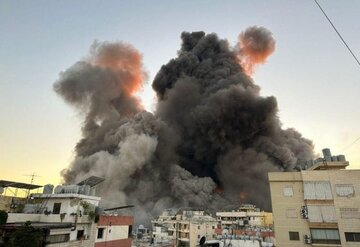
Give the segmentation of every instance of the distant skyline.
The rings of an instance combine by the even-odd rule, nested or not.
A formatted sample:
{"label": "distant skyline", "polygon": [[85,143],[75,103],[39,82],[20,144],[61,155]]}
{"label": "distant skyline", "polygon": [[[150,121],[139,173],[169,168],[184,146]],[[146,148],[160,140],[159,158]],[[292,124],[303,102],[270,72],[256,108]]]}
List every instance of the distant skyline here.
{"label": "distant skyline", "polygon": [[[55,93],[52,88],[60,73],[88,54],[89,48],[94,41],[123,41],[131,44],[143,54],[143,62],[149,76],[145,90],[147,99],[153,97],[150,90],[152,81],[160,67],[174,57],[180,45],[180,32],[202,30],[208,33],[214,32],[234,46],[240,32],[253,25],[263,26],[270,30],[277,42],[275,51],[266,64],[259,66],[253,78],[256,84],[262,88],[261,95],[274,95],[278,100],[279,116],[284,128],[295,128],[315,143],[315,151],[320,154],[322,148],[329,147],[334,154],[345,154],[353,169],[360,169],[360,141],[351,144],[360,137],[360,69],[313,1],[224,1],[206,0],[173,2],[167,1],[0,1],[0,115],[0,157],[1,179],[29,182],[31,178],[23,176],[35,172],[39,177],[33,183],[59,183],[60,171],[68,166],[72,160],[74,147],[81,136],[80,119],[75,111],[63,102]],[[319,1],[356,55],[360,57],[360,26],[359,21],[360,1]]]}

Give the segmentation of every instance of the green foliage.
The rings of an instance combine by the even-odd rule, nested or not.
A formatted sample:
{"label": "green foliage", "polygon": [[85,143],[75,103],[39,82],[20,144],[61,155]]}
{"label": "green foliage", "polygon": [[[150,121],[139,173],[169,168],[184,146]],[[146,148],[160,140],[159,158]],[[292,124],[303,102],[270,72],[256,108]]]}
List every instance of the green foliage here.
{"label": "green foliage", "polygon": [[0,225],[2,225],[6,224],[8,216],[8,213],[6,211],[2,210],[0,210]]}
{"label": "green foliage", "polygon": [[43,242],[44,233],[41,232],[43,231],[38,230],[31,226],[31,222],[27,221],[22,228],[19,229],[14,232],[10,235],[10,246],[13,247],[41,247]]}
{"label": "green foliage", "polygon": [[83,199],[80,203],[81,207],[82,206],[84,210],[84,215],[88,214],[89,212],[90,207],[90,203],[86,201],[83,201]]}
{"label": "green foliage", "polygon": [[95,219],[95,215],[96,216],[94,211],[90,211],[88,215],[90,220],[94,220]]}

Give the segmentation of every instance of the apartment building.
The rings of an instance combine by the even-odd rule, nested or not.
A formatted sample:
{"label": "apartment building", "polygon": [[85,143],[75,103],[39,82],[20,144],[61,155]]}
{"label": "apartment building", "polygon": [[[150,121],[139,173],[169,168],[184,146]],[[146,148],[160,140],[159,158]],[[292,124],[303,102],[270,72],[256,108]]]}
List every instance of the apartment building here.
{"label": "apartment building", "polygon": [[216,212],[216,216],[218,221],[223,229],[230,229],[228,228],[241,229],[249,226],[268,227],[272,227],[273,223],[273,218],[271,212],[266,212],[262,211],[254,205],[250,204],[243,204],[236,210],[224,211],[220,212]]}
{"label": "apartment building", "polygon": [[329,149],[323,150],[324,158],[318,159],[317,162],[310,162],[311,166],[304,170],[297,172],[273,172],[269,173],[269,178],[275,230],[276,243],[278,247],[334,246],[355,247],[360,245],[360,170],[347,170],[345,169],[349,164],[345,159],[343,155],[337,156],[332,156]]}
{"label": "apartment building", "polygon": [[30,194],[27,198],[20,200],[12,200],[10,205],[6,207],[7,217],[6,224],[0,225],[0,244],[7,246],[13,233],[18,230],[29,224],[36,231],[41,232],[41,238],[42,246],[57,247],[73,247],[77,246],[86,247],[116,246],[123,247],[130,247],[132,240],[130,237],[132,229],[133,217],[125,216],[105,215],[99,206],[101,198],[94,194],[96,188],[92,188],[102,179],[95,177],[91,177],[76,185],[58,185],[53,192],[53,185],[48,185],[44,186],[43,193],[36,193]]}
{"label": "apartment building", "polygon": [[217,237],[215,232],[217,227],[217,220],[210,215],[203,211],[197,210],[180,210],[174,215],[173,213],[165,212],[157,219],[152,221],[153,227],[153,235],[155,243],[167,243],[171,241],[173,246],[183,246],[194,247],[199,245],[201,237],[207,240],[213,240]]}

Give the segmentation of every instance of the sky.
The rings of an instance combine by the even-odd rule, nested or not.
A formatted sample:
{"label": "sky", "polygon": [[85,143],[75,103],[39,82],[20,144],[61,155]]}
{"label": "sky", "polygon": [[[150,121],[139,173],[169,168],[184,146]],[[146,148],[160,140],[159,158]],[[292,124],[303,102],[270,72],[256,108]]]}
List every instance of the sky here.
{"label": "sky", "polygon": [[[79,115],[56,95],[52,87],[60,73],[88,54],[89,48],[94,41],[123,41],[131,44],[143,54],[143,63],[149,77],[142,94],[148,110],[154,109],[153,95],[150,84],[160,67],[176,55],[179,48],[181,32],[202,30],[208,33],[216,33],[234,47],[240,32],[253,25],[263,26],[270,30],[276,40],[276,50],[264,65],[259,66],[253,77],[255,81],[262,89],[261,94],[265,96],[274,95],[278,101],[280,118],[284,128],[295,128],[307,138],[313,140],[316,153],[320,154],[322,148],[329,147],[333,154],[345,154],[351,169],[360,169],[360,141],[355,142],[360,136],[360,67],[349,53],[318,8],[314,1],[280,0],[268,1],[240,0],[228,1],[202,0],[162,1],[158,0],[98,1],[67,0],[57,1],[39,0],[31,1],[1,0],[0,6],[0,179],[30,182],[29,174],[36,173],[35,184],[60,183],[60,171],[69,165],[74,156],[73,150],[81,135]],[[360,1],[318,0],[356,55],[360,58]]]}

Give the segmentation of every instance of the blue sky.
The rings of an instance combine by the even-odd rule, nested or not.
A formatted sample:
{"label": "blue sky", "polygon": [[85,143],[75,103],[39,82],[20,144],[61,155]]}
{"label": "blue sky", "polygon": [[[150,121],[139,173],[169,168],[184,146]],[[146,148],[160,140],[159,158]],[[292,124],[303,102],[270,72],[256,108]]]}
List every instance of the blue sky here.
{"label": "blue sky", "polygon": [[[264,26],[272,32],[277,42],[275,53],[269,58],[267,63],[259,67],[254,76],[256,83],[262,87],[262,95],[276,95],[280,110],[279,115],[284,127],[294,127],[315,143],[316,152],[320,152],[323,147],[330,147],[335,154],[344,153],[351,162],[351,168],[360,168],[360,141],[348,147],[360,134],[360,68],[355,62],[313,1],[278,0],[274,1],[218,1],[212,0],[180,1],[38,1],[2,0],[0,5],[0,166],[2,177],[24,181],[29,179],[22,175],[35,172],[42,176],[36,180],[40,183],[58,182],[60,170],[67,167],[73,156],[73,148],[80,136],[80,117],[53,92],[52,86],[60,73],[87,54],[90,46],[94,41],[123,41],[133,44],[143,55],[145,67],[149,74],[149,86],[160,66],[175,56],[180,44],[180,32],[203,30],[208,33],[215,32],[222,38],[228,39],[231,45],[235,45],[238,34],[249,26],[255,25]],[[360,1],[318,0],[356,54],[360,58]]]}

